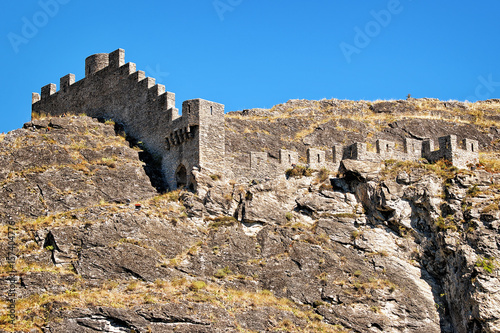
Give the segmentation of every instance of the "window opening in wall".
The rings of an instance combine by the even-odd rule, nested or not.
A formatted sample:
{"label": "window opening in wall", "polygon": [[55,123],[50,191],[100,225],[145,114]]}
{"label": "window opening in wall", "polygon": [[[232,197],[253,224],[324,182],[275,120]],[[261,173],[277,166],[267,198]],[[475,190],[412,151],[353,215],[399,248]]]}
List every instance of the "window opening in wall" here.
{"label": "window opening in wall", "polygon": [[475,145],[471,144],[471,151],[474,152],[474,146]]}
{"label": "window opening in wall", "polygon": [[320,159],[320,154],[317,154],[317,159],[319,164],[321,162]]}
{"label": "window opening in wall", "polygon": [[213,106],[210,106],[210,115],[214,114],[213,113]]}
{"label": "window opening in wall", "polygon": [[191,110],[189,103],[187,109],[189,115],[190,112],[190,108]]}
{"label": "window opening in wall", "polygon": [[386,145],[386,149],[388,152],[389,148],[389,144]]}

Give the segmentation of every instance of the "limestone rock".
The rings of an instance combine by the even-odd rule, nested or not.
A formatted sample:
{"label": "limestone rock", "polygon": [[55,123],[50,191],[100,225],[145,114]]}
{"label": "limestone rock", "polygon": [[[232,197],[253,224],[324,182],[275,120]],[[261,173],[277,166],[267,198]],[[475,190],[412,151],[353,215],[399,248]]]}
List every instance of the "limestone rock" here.
{"label": "limestone rock", "polygon": [[383,168],[383,164],[375,162],[364,161],[352,160],[342,160],[340,164],[339,170],[339,174],[345,178],[351,179],[355,179],[362,182],[369,181],[377,179],[378,175]]}

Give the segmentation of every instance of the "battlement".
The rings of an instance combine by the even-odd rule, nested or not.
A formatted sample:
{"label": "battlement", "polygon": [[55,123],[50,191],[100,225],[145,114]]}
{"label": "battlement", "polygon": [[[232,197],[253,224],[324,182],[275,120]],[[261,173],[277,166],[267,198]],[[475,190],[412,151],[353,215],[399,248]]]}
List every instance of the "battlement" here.
{"label": "battlement", "polygon": [[[60,78],[60,91],[57,90],[56,84],[51,83],[41,88],[41,94],[33,93],[32,100],[32,110],[36,113],[46,113],[52,115],[58,111],[51,109],[50,103],[56,104],[60,101],[53,102],[61,95],[67,97],[74,98],[76,91],[102,88],[128,88],[132,90],[143,90],[142,93],[147,93],[152,101],[154,101],[158,110],[169,110],[172,116],[172,120],[178,117],[178,111],[175,107],[175,94],[165,90],[165,86],[161,84],[156,84],[155,79],[146,76],[144,71],[136,71],[136,63],[125,63],[125,52],[122,48],[110,53],[101,53],[92,55],[86,58],[85,63],[85,77],[79,81],[75,82],[75,75],[70,73]],[[112,76],[117,82],[109,82]],[[127,78],[129,82],[123,82],[123,78]],[[111,84],[106,87],[103,83]],[[104,90],[99,93],[105,93],[108,91]],[[89,85],[95,85],[90,88]]]}
{"label": "battlement", "polygon": [[[338,169],[341,161],[347,159],[380,162],[387,160],[417,161],[423,158],[431,162],[435,162],[441,159],[449,160],[454,166],[465,169],[479,162],[478,147],[478,141],[465,138],[459,147],[455,134],[439,138],[439,150],[434,150],[434,142],[430,139],[422,141],[409,138],[405,138],[401,150],[395,142],[380,139],[375,142],[375,150],[369,151],[367,143],[356,142],[347,146],[343,146],[335,143],[332,148],[332,160],[326,160],[326,151],[315,148],[310,148],[306,150],[307,167],[318,170],[322,168],[326,168],[334,170]],[[279,162],[274,168],[269,165],[273,163],[268,157],[268,152],[250,152],[250,170],[251,174],[262,174],[262,170],[268,173],[272,170],[277,174],[282,174],[284,170],[294,166],[299,160],[297,152],[281,149],[279,152]]]}
{"label": "battlement", "polygon": [[[225,141],[224,126],[224,105],[200,99],[195,99],[183,102],[181,116],[175,105],[175,94],[166,90],[164,85],[156,83],[154,78],[146,77],[145,72],[137,69],[135,63],[125,63],[125,52],[122,48],[109,53],[98,53],[85,58],[85,77],[76,82],[74,74],[65,75],[60,80],[59,91],[55,83],[51,83],[41,88],[41,93],[32,93],[32,113],[53,116],[68,114],[85,114],[92,117],[110,119],[123,125],[128,135],[143,142],[151,153],[162,156],[163,170],[166,182],[171,189],[177,187],[175,171],[182,166],[186,171],[186,175],[179,180],[182,185],[190,185],[191,168],[213,168],[220,160],[219,156],[224,154]],[[212,142],[207,148],[207,142]]]}
{"label": "battlement", "polygon": [[[169,188],[173,189],[179,186],[195,186],[192,170],[197,169],[220,174],[228,172],[239,177],[266,178],[284,174],[285,170],[299,163],[299,153],[282,148],[278,153],[258,152],[249,152],[248,165],[234,164],[231,170],[226,170],[226,163],[233,159],[226,156],[224,105],[201,99],[193,99],[182,102],[182,115],[175,106],[175,94],[166,90],[165,85],[157,84],[154,78],[146,77],[145,71],[136,70],[136,63],[125,63],[125,52],[122,48],[109,53],[98,53],[85,58],[85,77],[76,82],[74,74],[68,74],[60,78],[59,88],[53,83],[43,86],[40,93],[32,93],[32,113],[53,116],[69,114],[85,114],[92,117],[112,120],[123,125],[128,136],[144,143],[149,152],[157,156],[161,156],[163,176]],[[305,157],[308,167],[315,169],[327,168],[334,171],[344,159],[375,161],[382,161],[391,159],[402,160],[417,160],[424,158],[432,162],[444,158],[461,169],[478,162],[478,142],[467,138],[460,146],[455,135],[449,135],[438,139],[439,149],[435,150],[433,140],[418,140],[406,138],[401,148],[394,142],[383,140],[377,140],[373,148],[367,143],[357,142],[347,146],[333,143],[331,154],[323,149],[309,148]]]}
{"label": "battlement", "polygon": [[441,159],[449,160],[454,166],[461,168],[467,168],[468,165],[479,163],[478,147],[479,147],[478,141],[466,138],[459,146],[456,135],[449,135],[444,137],[440,137],[438,140],[439,146],[439,150],[434,150],[434,142],[430,139],[424,140],[422,146],[422,155],[431,162],[434,162]]}

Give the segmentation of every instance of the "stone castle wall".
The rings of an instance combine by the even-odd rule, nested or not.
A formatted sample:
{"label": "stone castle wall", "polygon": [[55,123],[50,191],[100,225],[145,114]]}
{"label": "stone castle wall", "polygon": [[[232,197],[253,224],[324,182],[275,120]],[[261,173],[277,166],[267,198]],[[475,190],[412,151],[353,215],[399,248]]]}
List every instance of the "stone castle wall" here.
{"label": "stone castle wall", "polygon": [[[192,176],[192,170],[196,168],[216,174],[252,179],[263,179],[283,174],[286,169],[298,164],[299,157],[297,152],[281,149],[278,156],[271,156],[266,152],[249,152],[248,165],[229,168],[230,162],[225,154],[225,136],[224,105],[200,99],[189,100],[182,103],[182,117],[175,106],[175,94],[165,90],[165,85],[156,84],[154,78],[146,77],[144,71],[137,71],[135,63],[125,63],[125,52],[121,48],[111,53],[102,53],[89,56],[85,62],[85,78],[75,82],[75,77],[72,73],[61,78],[59,92],[55,84],[49,84],[41,88],[41,94],[32,93],[32,114],[58,116],[66,114],[84,114],[93,117],[113,120],[123,125],[127,134],[137,140],[142,141],[150,152],[161,157],[163,176],[170,189],[185,186],[195,185]],[[406,138],[400,150],[394,142],[383,140],[376,140],[376,151],[369,151],[367,143],[355,143],[348,146],[332,145],[333,160],[326,160],[325,150],[311,148],[307,150],[307,165],[313,169],[326,168],[336,170],[343,159],[378,161],[393,159],[398,160],[416,160],[424,158],[432,162],[445,158],[458,168],[466,168],[471,164],[478,163],[478,141],[465,139],[460,148],[455,135],[439,138],[439,149],[435,151],[432,139],[422,141]]]}
{"label": "stone castle wall", "polygon": [[[377,140],[375,145],[376,151],[369,151],[367,143],[361,143],[357,142],[347,146],[337,145],[333,145],[332,149],[333,161],[325,160],[326,152],[320,149],[312,148],[307,149],[307,167],[318,170],[324,168],[338,170],[341,161],[347,159],[380,162],[387,160],[417,161],[423,158],[432,163],[444,158],[449,161],[458,168],[467,169],[471,165],[476,165],[479,161],[478,146],[478,141],[469,139],[465,139],[459,147],[456,135],[449,135],[444,137],[439,137],[439,149],[435,150],[433,140],[428,139],[423,141],[407,138],[404,141],[402,149],[398,149],[395,143],[387,140]],[[250,152],[250,168],[249,173],[253,176],[260,176],[271,173],[278,173],[282,174],[287,169],[298,163],[298,153],[286,150],[280,150],[280,157],[279,161],[271,161],[268,157],[268,152]],[[289,156],[293,156],[292,160]]]}
{"label": "stone castle wall", "polygon": [[189,185],[192,168],[218,168],[224,161],[225,143],[224,120],[224,105],[199,99],[184,102],[181,117],[175,107],[175,94],[166,91],[164,85],[156,84],[154,78],[146,77],[144,71],[137,71],[135,63],[125,63],[125,52],[121,48],[109,54],[105,53],[92,55],[85,60],[85,78],[76,82],[73,73],[60,78],[60,88],[58,92],[54,83],[42,87],[41,94],[33,93],[32,100],[32,113],[56,116],[67,114],[85,114],[92,117],[111,119],[123,125],[127,134],[136,139],[142,141],[151,153],[161,156],[164,176],[169,188],[177,188],[177,181],[183,185]]}

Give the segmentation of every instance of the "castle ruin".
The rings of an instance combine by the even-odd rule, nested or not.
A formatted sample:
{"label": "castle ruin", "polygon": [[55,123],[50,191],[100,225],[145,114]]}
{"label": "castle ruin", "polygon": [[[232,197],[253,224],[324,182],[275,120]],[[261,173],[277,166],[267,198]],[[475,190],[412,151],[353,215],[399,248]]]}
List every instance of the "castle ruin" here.
{"label": "castle ruin", "polygon": [[200,99],[184,101],[182,105],[182,117],[175,106],[175,94],[165,90],[165,85],[155,84],[155,78],[146,77],[144,71],[137,71],[134,63],[125,63],[125,53],[122,48],[110,53],[93,54],[85,60],[85,78],[75,82],[75,74],[68,74],[60,79],[60,90],[56,91],[56,85],[52,83],[41,88],[41,94],[32,93],[32,113],[56,116],[67,114],[84,114],[91,117],[110,119],[123,125],[127,135],[143,142],[150,153],[161,157],[163,177],[170,189],[193,184],[191,171],[196,168],[214,171],[224,169],[225,143],[224,114],[224,105]]}
{"label": "castle ruin", "polygon": [[[196,169],[219,174],[223,173],[226,169],[224,105],[201,99],[188,100],[182,103],[182,116],[175,106],[175,93],[166,91],[164,85],[156,84],[154,78],[146,77],[143,71],[137,71],[134,63],[125,63],[125,53],[123,49],[119,49],[114,52],[95,54],[88,57],[85,62],[85,78],[75,82],[75,74],[69,74],[61,78],[59,92],[53,82],[41,88],[41,94],[32,93],[32,114],[58,116],[69,114],[84,114],[91,117],[113,120],[123,125],[127,135],[143,142],[149,152],[161,158],[163,178],[170,189],[195,186],[192,171]],[[396,143],[383,140],[376,140],[376,151],[368,151],[366,143],[355,143],[346,147],[334,144],[332,148],[333,160],[328,161],[324,150],[312,148],[307,149],[307,165],[314,169],[326,168],[337,169],[342,159],[381,161],[390,159],[403,160],[417,160],[424,158],[432,162],[445,158],[458,168],[464,168],[479,162],[477,140],[465,139],[461,148],[454,134],[439,138],[439,149],[435,151],[432,139],[422,141],[406,138],[402,150],[396,148]],[[273,176],[298,163],[299,157],[297,152],[283,149],[279,151],[279,159],[276,163],[268,161],[268,152],[249,152],[249,165],[242,170],[248,173],[247,178],[264,178]],[[242,174],[241,170],[235,174]]]}

